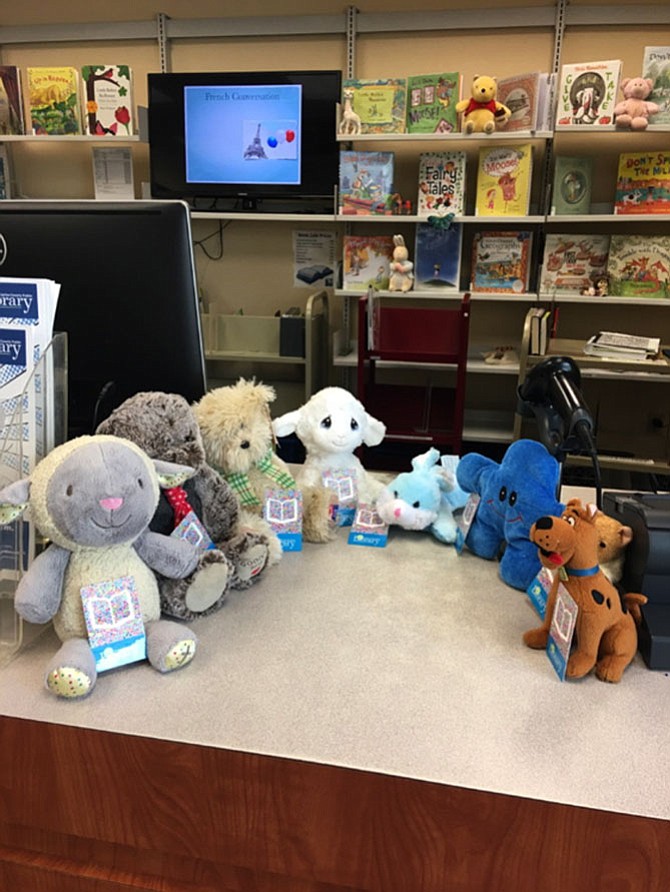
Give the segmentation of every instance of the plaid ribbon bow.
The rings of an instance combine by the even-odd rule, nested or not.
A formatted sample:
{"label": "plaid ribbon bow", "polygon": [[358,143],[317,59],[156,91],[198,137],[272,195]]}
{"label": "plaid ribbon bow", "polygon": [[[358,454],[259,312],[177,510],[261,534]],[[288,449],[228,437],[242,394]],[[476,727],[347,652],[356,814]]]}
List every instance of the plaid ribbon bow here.
{"label": "plaid ribbon bow", "polygon": [[[252,490],[248,474],[243,472],[226,473],[221,469],[217,468],[236,493],[242,505],[246,507],[255,507],[260,505],[260,501]],[[255,467],[263,474],[285,489],[294,488],[296,484],[293,477],[276,462],[273,451],[269,450],[267,454],[257,462]]]}

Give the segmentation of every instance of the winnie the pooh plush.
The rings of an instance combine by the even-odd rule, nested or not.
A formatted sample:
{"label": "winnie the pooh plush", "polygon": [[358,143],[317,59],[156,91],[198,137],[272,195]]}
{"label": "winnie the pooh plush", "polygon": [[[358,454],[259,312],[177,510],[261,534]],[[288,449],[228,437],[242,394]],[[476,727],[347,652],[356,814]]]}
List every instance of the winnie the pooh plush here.
{"label": "winnie the pooh plush", "polygon": [[459,101],[456,106],[456,111],[462,115],[462,132],[467,133],[482,132],[488,134],[493,133],[498,125],[505,123],[511,115],[511,109],[496,100],[497,88],[497,82],[493,77],[482,75],[475,75],[471,84],[470,97]]}
{"label": "winnie the pooh plush", "polygon": [[637,77],[623,79],[620,86],[624,99],[614,107],[615,124],[618,129],[645,130],[648,125],[648,117],[659,112],[659,106],[655,103],[647,101],[653,87],[653,82],[650,78]]}

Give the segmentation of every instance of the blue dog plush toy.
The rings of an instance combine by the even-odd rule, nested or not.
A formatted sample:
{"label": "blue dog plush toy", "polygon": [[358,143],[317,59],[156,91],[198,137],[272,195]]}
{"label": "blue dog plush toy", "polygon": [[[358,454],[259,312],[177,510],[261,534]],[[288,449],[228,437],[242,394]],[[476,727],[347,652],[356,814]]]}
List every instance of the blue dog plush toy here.
{"label": "blue dog plush toy", "polygon": [[471,453],[462,457],[456,469],[457,482],[466,492],[479,494],[480,502],[465,541],[470,551],[483,558],[495,559],[504,546],[504,553],[500,562],[500,576],[508,585],[525,591],[541,568],[537,548],[529,539],[530,527],[541,516],[562,514],[563,506],[556,497],[560,473],[559,463],[540,442],[523,439],[515,442],[508,448],[501,464],[477,453]]}
{"label": "blue dog plush toy", "polygon": [[455,542],[457,527],[453,512],[466,504],[467,496],[456,482],[455,470],[458,463],[458,457],[449,455],[443,456],[441,460],[439,452],[435,447],[412,460],[412,471],[400,474],[386,486],[377,498],[376,509],[381,518],[390,525],[396,525],[408,530],[427,530],[439,541],[449,544]]}

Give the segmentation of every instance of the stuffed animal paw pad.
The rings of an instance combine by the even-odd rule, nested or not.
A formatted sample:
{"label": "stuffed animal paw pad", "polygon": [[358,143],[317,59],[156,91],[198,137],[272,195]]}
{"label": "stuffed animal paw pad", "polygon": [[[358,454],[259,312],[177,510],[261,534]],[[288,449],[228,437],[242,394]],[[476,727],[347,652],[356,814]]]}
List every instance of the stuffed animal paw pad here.
{"label": "stuffed animal paw pad", "polygon": [[72,699],[87,696],[93,686],[93,680],[86,672],[73,666],[61,666],[48,673],[46,679],[46,685],[51,692],[60,697]]}
{"label": "stuffed animal paw pad", "polygon": [[202,566],[187,590],[185,596],[185,602],[188,609],[194,613],[201,613],[207,610],[226,594],[230,573],[229,563],[212,563],[206,566]]}
{"label": "stuffed animal paw pad", "polygon": [[185,638],[174,645],[166,655],[164,661],[164,668],[160,671],[169,672],[181,668],[189,663],[195,655],[196,649],[196,641],[192,638]]}

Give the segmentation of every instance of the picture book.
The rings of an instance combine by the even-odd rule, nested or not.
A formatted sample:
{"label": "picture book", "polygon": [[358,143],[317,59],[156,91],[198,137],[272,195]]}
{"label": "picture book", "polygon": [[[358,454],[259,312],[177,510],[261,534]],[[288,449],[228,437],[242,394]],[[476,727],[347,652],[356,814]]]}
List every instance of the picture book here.
{"label": "picture book", "polygon": [[84,132],[89,135],[129,136],[134,130],[132,94],[131,71],[127,65],[113,65],[84,65],[81,70],[84,117]]}
{"label": "picture book", "polygon": [[11,192],[11,172],[8,149],[6,145],[0,143],[0,199],[9,199],[12,197]]}
{"label": "picture book", "polygon": [[593,165],[591,156],[566,156],[558,155],[555,159],[551,206],[551,213],[555,215],[573,215],[588,214],[590,210],[591,198],[592,170]]}
{"label": "picture book", "polygon": [[670,152],[658,151],[651,151],[642,153],[620,153],[619,158],[614,206],[614,214],[619,215],[662,214],[670,214]]}
{"label": "picture book", "polygon": [[465,211],[464,199],[465,193],[466,153],[462,151],[421,154],[419,160],[419,181],[416,214],[420,216],[443,215],[449,213],[456,215],[463,215]]}
{"label": "picture book", "polygon": [[535,127],[535,130],[539,132],[548,131],[553,131],[555,119],[555,106],[557,82],[557,74],[553,73],[541,73],[539,80],[539,87],[538,108]]}
{"label": "picture book", "polygon": [[394,152],[341,151],[340,156],[339,181],[339,210],[340,214],[363,215],[392,213]]}
{"label": "picture book", "polygon": [[81,134],[81,128],[79,94],[79,77],[77,69],[67,66],[60,67],[30,67],[26,68],[28,101],[32,132],[36,135]]}
{"label": "picture book", "polygon": [[475,213],[479,216],[524,216],[528,214],[530,198],[532,166],[532,148],[530,144],[484,147],[480,148],[478,163]]}
{"label": "picture book", "polygon": [[407,82],[406,78],[386,78],[377,80],[363,79],[344,79],[342,89],[350,95],[353,109],[361,119],[361,134],[384,133],[400,133],[405,131]]}
{"label": "picture book", "polygon": [[670,298],[670,236],[628,235],[612,235],[607,270],[609,281],[609,293],[614,296],[656,298]]}
{"label": "picture book", "polygon": [[343,241],[343,289],[365,292],[370,286],[376,290],[387,290],[389,285],[390,267],[394,246],[393,235],[364,236],[345,235]]}
{"label": "picture book", "polygon": [[642,77],[649,78],[654,82],[652,90],[646,101],[655,102],[659,108],[659,112],[649,118],[649,124],[659,124],[666,125],[670,124],[670,46],[646,46],[644,50],[642,68]]}
{"label": "picture book", "polygon": [[477,292],[520,294],[528,291],[532,233],[528,231],[479,231],[474,236],[473,245],[471,279],[471,290]]}
{"label": "picture book", "polygon": [[19,135],[24,133],[24,120],[20,73],[18,67],[13,65],[0,65],[0,135]]}
{"label": "picture book", "polygon": [[557,98],[556,121],[556,128],[576,125],[613,128],[614,124],[613,110],[617,100],[617,94],[622,65],[621,60],[607,60],[601,61],[566,64],[562,66]]}
{"label": "picture book", "polygon": [[541,72],[532,72],[498,79],[496,99],[510,109],[511,115],[507,122],[496,129],[507,132],[514,131],[530,131],[536,129],[540,91]]}
{"label": "picture book", "polygon": [[610,237],[606,235],[566,234],[547,233],[545,240],[540,280],[540,292],[547,294],[561,293],[578,294],[596,284],[598,279],[606,275]]}
{"label": "picture book", "polygon": [[462,245],[462,224],[452,222],[448,228],[430,223],[419,223],[416,227],[414,266],[415,280],[414,289],[432,291],[458,291],[460,286],[461,251]]}
{"label": "picture book", "polygon": [[461,86],[461,75],[456,72],[407,76],[407,108],[406,129],[408,133],[450,133],[458,130],[458,122],[455,107],[460,98]]}

